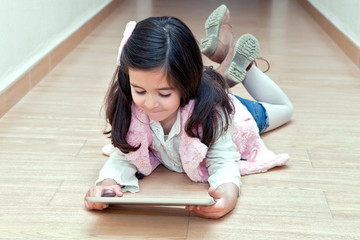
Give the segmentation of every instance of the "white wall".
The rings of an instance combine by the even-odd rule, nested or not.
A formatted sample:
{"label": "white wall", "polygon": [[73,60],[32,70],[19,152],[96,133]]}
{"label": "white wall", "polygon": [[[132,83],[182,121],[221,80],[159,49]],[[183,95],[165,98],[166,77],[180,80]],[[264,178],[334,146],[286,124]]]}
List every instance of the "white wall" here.
{"label": "white wall", "polygon": [[360,48],[360,0],[309,0],[309,2],[329,20],[341,31],[356,45]]}
{"label": "white wall", "polygon": [[69,36],[93,16],[106,6],[112,0],[0,0],[0,92],[8,86],[60,43]]}

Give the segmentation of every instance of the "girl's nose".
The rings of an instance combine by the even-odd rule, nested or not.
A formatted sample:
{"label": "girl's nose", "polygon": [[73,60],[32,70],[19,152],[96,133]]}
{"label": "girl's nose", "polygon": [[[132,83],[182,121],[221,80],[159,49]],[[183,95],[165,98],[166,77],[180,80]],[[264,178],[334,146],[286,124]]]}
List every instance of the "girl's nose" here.
{"label": "girl's nose", "polygon": [[155,108],[159,106],[159,104],[155,97],[151,96],[147,96],[147,97],[144,104],[147,109],[151,109]]}

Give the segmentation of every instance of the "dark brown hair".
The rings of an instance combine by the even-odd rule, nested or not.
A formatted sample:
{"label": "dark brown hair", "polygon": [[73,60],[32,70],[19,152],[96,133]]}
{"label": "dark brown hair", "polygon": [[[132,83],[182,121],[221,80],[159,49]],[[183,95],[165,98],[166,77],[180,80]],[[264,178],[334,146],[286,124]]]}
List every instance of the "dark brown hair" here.
{"label": "dark brown hair", "polygon": [[186,133],[191,137],[197,137],[205,144],[210,147],[219,135],[228,128],[233,107],[228,98],[227,86],[221,75],[208,66],[204,68],[201,53],[195,38],[189,28],[179,19],[172,17],[152,17],[139,22],[124,47],[120,59],[120,67],[117,68],[107,94],[105,101],[106,117],[108,122],[111,126],[111,130],[103,132],[109,135],[113,145],[125,153],[138,150],[139,146],[132,146],[127,143],[126,138],[130,125],[132,99],[129,78],[128,69],[149,70],[161,68],[166,75],[170,85],[177,89],[180,93],[181,97],[180,107],[184,107],[191,99],[195,99],[195,104],[193,112],[185,127]]}

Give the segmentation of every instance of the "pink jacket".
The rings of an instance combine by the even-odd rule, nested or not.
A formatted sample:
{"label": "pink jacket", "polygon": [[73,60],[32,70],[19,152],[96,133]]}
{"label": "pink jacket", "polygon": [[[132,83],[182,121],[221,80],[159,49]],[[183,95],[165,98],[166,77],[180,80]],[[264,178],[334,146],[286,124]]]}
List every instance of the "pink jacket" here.
{"label": "pink jacket", "polygon": [[[241,175],[265,172],[273,167],[285,165],[289,158],[288,154],[275,155],[272,151],[268,150],[259,135],[257,126],[251,115],[243,105],[233,96],[229,95],[233,102],[235,107],[235,112],[232,116],[233,131],[232,132],[232,139],[236,145],[243,161],[239,161],[241,168]],[[138,171],[145,175],[149,175],[160,163],[158,159],[152,154],[151,150],[152,138],[149,119],[145,113],[134,104],[132,106],[132,117],[127,139],[128,143],[133,146],[137,146],[141,144],[140,148],[136,151],[125,154],[129,160],[137,167]],[[194,104],[192,99],[189,104],[182,108],[181,113],[181,140],[179,152],[182,163],[182,167],[191,180],[198,182],[206,182],[209,176],[205,163],[208,147],[197,138],[191,138],[185,133],[184,128],[186,122],[192,112]]]}

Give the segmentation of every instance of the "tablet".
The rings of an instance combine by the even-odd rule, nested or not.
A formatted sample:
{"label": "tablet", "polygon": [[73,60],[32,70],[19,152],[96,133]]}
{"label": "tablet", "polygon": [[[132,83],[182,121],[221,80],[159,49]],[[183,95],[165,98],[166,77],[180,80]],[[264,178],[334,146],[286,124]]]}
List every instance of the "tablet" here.
{"label": "tablet", "polygon": [[174,206],[197,205],[207,206],[212,205],[216,202],[211,198],[148,198],[146,197],[142,198],[120,197],[87,197],[87,200],[93,202],[109,204],[113,204],[124,205],[130,204],[153,205],[159,205]]}

